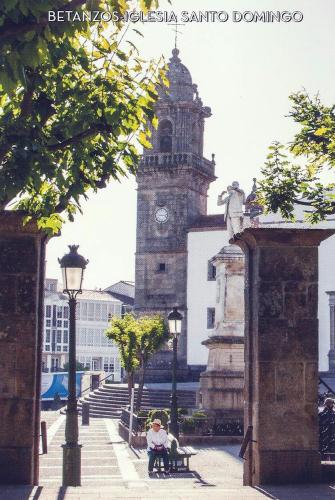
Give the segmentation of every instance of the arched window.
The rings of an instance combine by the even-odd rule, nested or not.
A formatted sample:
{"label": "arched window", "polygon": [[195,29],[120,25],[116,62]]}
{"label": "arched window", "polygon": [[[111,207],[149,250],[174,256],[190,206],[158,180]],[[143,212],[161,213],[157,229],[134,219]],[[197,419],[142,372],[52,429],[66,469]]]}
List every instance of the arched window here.
{"label": "arched window", "polygon": [[167,153],[172,152],[172,123],[168,120],[164,120],[160,122],[158,130],[159,147],[159,151],[163,153]]}

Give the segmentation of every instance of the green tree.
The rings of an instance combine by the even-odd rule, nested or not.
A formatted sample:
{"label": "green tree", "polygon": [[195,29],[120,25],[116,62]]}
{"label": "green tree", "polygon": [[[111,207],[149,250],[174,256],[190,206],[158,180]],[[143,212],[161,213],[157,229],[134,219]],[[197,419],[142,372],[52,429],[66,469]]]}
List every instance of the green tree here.
{"label": "green tree", "polygon": [[317,222],[324,219],[329,215],[335,213],[335,181],[334,177],[335,159],[335,105],[329,106],[323,105],[318,95],[313,99],[305,92],[299,92],[289,96],[293,106],[289,115],[299,126],[299,130],[294,137],[292,142],[286,146],[277,142],[271,146],[267,160],[262,170],[263,178],[259,183],[260,188],[259,200],[268,211],[275,212],[279,210],[285,218],[293,218],[294,204],[306,206],[307,218],[312,222]]}
{"label": "green tree", "polygon": [[136,404],[136,410],[139,411],[141,407],[145,373],[147,363],[154,353],[158,351],[169,338],[169,334],[164,319],[159,316],[144,316],[137,318],[131,314],[127,314],[122,318],[112,317],[109,328],[106,331],[106,336],[114,341],[117,345],[119,349],[122,365],[126,371],[128,376],[128,383],[129,397],[134,383],[134,375],[136,370],[138,370],[139,380],[139,386]]}
{"label": "green tree", "polygon": [[[0,210],[10,206],[24,210],[28,217],[37,217],[39,226],[56,233],[64,220],[60,214],[65,212],[70,221],[90,191],[105,187],[110,179],[119,180],[124,176],[136,171],[139,156],[136,143],[150,148],[148,122],[155,121],[153,106],[157,96],[156,88],[159,78],[166,82],[161,61],[143,61],[132,41],[125,38],[130,32],[121,17],[131,5],[127,0],[110,0],[86,2],[82,0],[0,0]],[[95,8],[119,12],[120,17],[118,22],[48,22],[47,10],[75,10],[87,12]],[[136,6],[145,10],[158,4],[156,0],[139,0]]]}
{"label": "green tree", "polygon": [[136,403],[136,410],[140,411],[141,407],[146,368],[148,362],[154,353],[156,353],[164,344],[169,338],[169,332],[164,320],[161,316],[142,316],[137,321],[138,325],[137,346],[137,355],[139,362],[139,385]]}
{"label": "green tree", "polygon": [[115,342],[118,347],[122,366],[125,370],[127,374],[128,390],[130,398],[132,388],[134,385],[134,374],[139,365],[139,361],[136,355],[137,345],[137,330],[138,328],[136,320],[132,314],[126,314],[123,318],[115,317],[111,319],[109,327],[105,332],[107,337]]}

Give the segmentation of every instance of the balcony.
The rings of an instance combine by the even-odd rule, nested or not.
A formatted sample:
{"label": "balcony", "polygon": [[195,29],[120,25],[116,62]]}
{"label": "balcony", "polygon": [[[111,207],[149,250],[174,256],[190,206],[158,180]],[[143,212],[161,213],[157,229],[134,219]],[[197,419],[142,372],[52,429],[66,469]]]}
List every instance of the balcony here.
{"label": "balcony", "polygon": [[214,163],[193,153],[188,152],[186,153],[160,153],[146,154],[141,157],[140,164],[140,168],[165,168],[181,166],[192,166],[197,168],[212,177],[214,177],[214,172],[215,168]]}

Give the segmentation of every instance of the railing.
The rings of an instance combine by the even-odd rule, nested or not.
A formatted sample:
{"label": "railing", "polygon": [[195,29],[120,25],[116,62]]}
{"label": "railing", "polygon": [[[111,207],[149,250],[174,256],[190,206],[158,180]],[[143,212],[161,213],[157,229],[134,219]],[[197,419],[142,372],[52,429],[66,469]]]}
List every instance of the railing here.
{"label": "railing", "polygon": [[[133,424],[132,429],[133,433],[137,435],[141,433],[146,431],[146,425],[147,417],[145,416],[139,416],[134,413],[133,416]],[[125,427],[129,428],[130,420],[130,412],[131,411],[126,408],[122,408],[121,416],[120,418],[121,422]]]}
{"label": "railing", "polygon": [[319,378],[319,386],[322,385],[328,390],[322,393],[319,392],[318,397],[318,406],[322,406],[324,404],[324,400],[328,397],[332,397],[335,396],[335,394],[332,388],[320,377]]}
{"label": "railing", "polygon": [[325,461],[335,461],[335,414],[334,407],[327,407],[325,404],[325,400],[328,398],[334,399],[335,394],[332,388],[319,376],[319,385],[324,385],[328,392],[319,393],[318,406],[324,406],[322,410],[319,413],[319,439],[320,447],[321,459]]}
{"label": "railing", "polygon": [[[221,421],[223,420],[221,419],[205,417],[179,416],[180,429],[181,433],[191,435],[214,436],[243,436],[243,424],[238,420]],[[137,435],[146,432],[147,416],[139,416],[135,414],[133,416],[133,432]],[[129,428],[130,416],[130,412],[127,408],[123,408],[120,419],[122,424],[127,428]]]}
{"label": "railing", "polygon": [[160,153],[145,155],[143,155],[140,162],[140,166],[145,167],[162,167],[160,168],[175,166],[194,166],[205,171],[210,175],[214,175],[214,163],[208,160],[193,153],[188,152],[182,153]]}
{"label": "railing", "polygon": [[249,443],[250,442],[252,441],[252,432],[253,428],[252,426],[248,426],[246,433],[243,439],[239,455],[240,458],[244,458],[245,453]]}
{"label": "railing", "polygon": [[112,377],[113,377],[114,380],[114,373],[110,373],[110,374],[103,378],[104,379],[99,380],[99,384],[95,387],[93,388],[92,384],[90,384],[90,386],[83,391],[80,391],[78,398],[82,397],[83,394],[87,392],[92,392],[92,391],[97,389],[101,386],[104,381]]}

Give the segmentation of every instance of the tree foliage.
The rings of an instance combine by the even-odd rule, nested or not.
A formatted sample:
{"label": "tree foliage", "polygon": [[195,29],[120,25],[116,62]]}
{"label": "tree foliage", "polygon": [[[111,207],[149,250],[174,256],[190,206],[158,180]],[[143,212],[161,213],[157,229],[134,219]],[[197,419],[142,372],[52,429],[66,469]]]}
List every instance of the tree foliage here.
{"label": "tree foliage", "polygon": [[[60,214],[64,211],[71,220],[90,190],[96,191],[106,186],[110,179],[118,180],[129,173],[135,172],[139,157],[136,142],[149,148],[149,131],[146,124],[154,118],[153,106],[157,97],[156,86],[160,78],[166,83],[162,61],[143,61],[132,41],[127,39],[130,27],[121,20],[116,22],[48,22],[47,10],[69,10],[88,11],[84,0],[0,0],[0,210],[15,201],[15,207],[25,210],[29,216],[37,217],[39,226],[57,233],[63,220]],[[123,0],[92,1],[89,7],[119,12],[121,17],[129,7],[130,2]],[[145,10],[157,4],[156,0],[140,0],[136,6]]]}
{"label": "tree foliage", "polygon": [[132,314],[126,314],[123,318],[117,317],[113,317],[110,322],[109,328],[105,332],[107,337],[115,342],[118,347],[122,366],[125,370],[128,376],[128,386],[130,391],[133,386],[133,380],[135,371],[139,365],[139,360],[136,355],[137,341],[137,326],[135,318]]}
{"label": "tree foliage", "polygon": [[135,371],[139,370],[140,385],[138,398],[136,406],[138,410],[141,404],[141,400],[144,381],[144,374],[147,363],[154,353],[158,351],[169,338],[169,333],[164,320],[161,316],[144,316],[137,318],[132,314],[127,314],[122,318],[116,317],[112,317],[109,328],[106,331],[106,336],[114,341],[118,347],[122,365],[128,375],[129,391],[133,385]]}
{"label": "tree foliage", "polygon": [[306,92],[300,92],[291,95],[292,109],[289,115],[300,127],[292,142],[286,146],[276,142],[271,146],[267,160],[262,170],[264,178],[259,182],[260,188],[259,200],[269,211],[276,212],[280,210],[284,218],[292,218],[295,204],[305,205],[308,219],[313,222],[323,220],[329,215],[335,213],[335,181],[334,177],[335,161],[335,106],[324,106],[318,96],[312,99]]}

